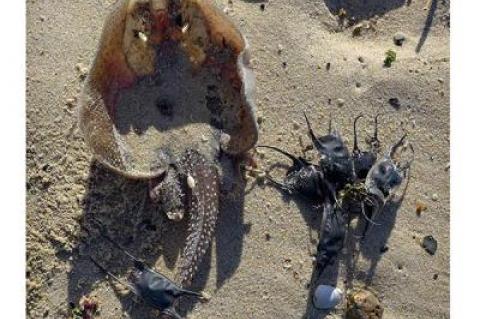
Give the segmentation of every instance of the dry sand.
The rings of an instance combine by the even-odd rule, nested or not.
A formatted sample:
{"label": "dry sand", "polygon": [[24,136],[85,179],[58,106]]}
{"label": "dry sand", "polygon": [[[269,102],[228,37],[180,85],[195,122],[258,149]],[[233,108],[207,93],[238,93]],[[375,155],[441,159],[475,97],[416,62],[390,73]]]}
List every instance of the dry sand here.
{"label": "dry sand", "polygon": [[[250,41],[257,83],[258,114],[262,119],[259,143],[280,146],[294,153],[300,153],[299,136],[308,141],[301,112],[306,109],[317,132],[325,132],[330,113],[338,127],[351,143],[353,117],[361,112],[370,116],[382,111],[380,136],[388,145],[400,134],[402,127],[410,132],[409,139],[415,146],[416,158],[405,199],[401,205],[386,211],[361,248],[355,269],[347,273],[348,251],[321,278],[322,283],[361,286],[366,284],[379,295],[385,308],[384,318],[449,318],[449,1],[401,0],[334,1],[310,0],[271,0],[261,9],[261,1],[217,0],[216,4],[223,8],[228,6],[228,13]],[[100,0],[67,1],[27,0],[27,7],[27,250],[27,313],[29,318],[68,318],[70,302],[77,303],[82,295],[93,294],[100,303],[100,318],[155,318],[155,312],[126,296],[89,261],[85,254],[94,254],[107,262],[116,273],[124,274],[128,268],[124,258],[96,238],[88,247],[81,243],[80,223],[85,213],[96,213],[108,222],[111,233],[135,253],[168,274],[172,273],[183,242],[185,226],[167,221],[161,212],[146,200],[146,183],[125,180],[95,164],[77,129],[74,110],[82,82],[82,68],[92,61],[103,22],[112,2]],[[229,199],[222,209],[216,238],[194,284],[213,295],[209,303],[183,303],[191,318],[340,318],[341,308],[328,315],[318,313],[310,307],[308,286],[312,273],[311,253],[314,249],[318,218],[308,206],[285,198],[273,188],[259,186],[249,180],[245,197]],[[341,6],[347,8],[347,16],[357,16],[362,27],[341,27],[335,14]],[[432,257],[420,247],[419,241],[426,235],[434,235],[440,248]],[[396,50],[397,60],[390,69],[381,66],[387,49]],[[402,47],[394,46],[392,38],[396,32],[403,32],[407,39]],[[417,200],[427,205],[427,210],[419,217],[414,213]],[[259,163],[265,167],[279,160],[269,154]],[[396,110],[387,101],[397,97],[400,105]],[[363,121],[362,135],[372,122]],[[385,244],[389,247],[387,253],[378,253]]]}

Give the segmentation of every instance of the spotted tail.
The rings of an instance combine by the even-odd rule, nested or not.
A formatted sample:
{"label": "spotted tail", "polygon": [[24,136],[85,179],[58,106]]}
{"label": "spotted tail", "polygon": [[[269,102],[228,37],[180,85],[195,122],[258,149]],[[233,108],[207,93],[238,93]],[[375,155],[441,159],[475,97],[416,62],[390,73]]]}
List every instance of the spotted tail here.
{"label": "spotted tail", "polygon": [[184,160],[185,173],[189,176],[188,189],[187,195],[188,201],[187,207],[189,214],[189,221],[188,234],[179,271],[179,281],[182,286],[188,286],[191,282],[210,244],[215,228],[218,213],[219,199],[218,173],[216,167],[196,151],[191,150],[186,153]]}

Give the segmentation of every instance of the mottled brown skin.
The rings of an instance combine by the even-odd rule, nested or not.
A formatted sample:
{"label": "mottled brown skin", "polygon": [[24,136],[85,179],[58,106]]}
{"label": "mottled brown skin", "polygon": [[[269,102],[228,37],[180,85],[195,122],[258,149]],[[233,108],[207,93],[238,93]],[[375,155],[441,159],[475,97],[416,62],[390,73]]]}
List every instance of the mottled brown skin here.
{"label": "mottled brown skin", "polygon": [[[247,45],[242,35],[223,13],[205,0],[124,0],[118,2],[107,19],[98,51],[85,85],[80,116],[80,125],[85,134],[85,139],[98,159],[107,166],[128,177],[153,179],[151,197],[169,210],[189,212],[189,232],[177,278],[181,285],[189,285],[208,246],[213,235],[218,211],[218,172],[215,164],[195,150],[186,150],[183,158],[168,168],[163,166],[154,172],[128,172],[117,142],[113,125],[119,91],[134,85],[140,78],[155,74],[156,48],[164,41],[178,42],[188,55],[194,73],[197,68],[216,68],[223,79],[225,93],[239,103],[236,123],[229,123],[229,127],[225,129],[229,136],[225,143],[221,142],[222,150],[229,154],[236,155],[242,154],[254,146],[259,135],[254,118],[252,100],[253,77],[248,67]],[[188,188],[186,181],[189,175],[195,180],[196,187]]]}
{"label": "mottled brown skin", "polygon": [[180,266],[178,278],[179,282],[183,285],[189,285],[191,282],[205,253],[208,248],[215,229],[219,205],[219,185],[217,168],[213,163],[209,163],[199,152],[188,150],[183,160],[183,167],[187,174],[193,178],[195,182],[195,187],[188,189],[187,196],[187,209],[189,213],[189,226],[187,239],[183,254],[183,259]]}
{"label": "mottled brown skin", "polygon": [[[189,286],[208,248],[215,230],[219,204],[219,177],[216,164],[206,158],[197,151],[188,149],[179,161],[168,170],[161,180],[157,180],[156,184],[152,183],[153,187],[150,192],[150,197],[156,202],[167,212],[171,212],[174,219],[183,217],[187,211],[189,221],[187,238],[180,265],[176,277],[176,281],[183,286]],[[194,182],[194,186],[188,184],[187,178]]]}

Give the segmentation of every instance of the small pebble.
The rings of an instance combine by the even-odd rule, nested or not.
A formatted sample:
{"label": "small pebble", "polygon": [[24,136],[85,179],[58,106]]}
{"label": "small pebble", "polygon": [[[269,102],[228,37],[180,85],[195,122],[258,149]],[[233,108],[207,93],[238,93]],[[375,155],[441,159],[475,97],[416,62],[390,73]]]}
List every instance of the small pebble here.
{"label": "small pebble", "polygon": [[416,204],[416,212],[417,216],[421,216],[422,213],[427,210],[427,206],[423,203],[419,201],[417,201]]}
{"label": "small pebble", "polygon": [[66,106],[68,106],[70,108],[74,106],[76,101],[76,99],[74,98],[68,98],[68,100],[67,98],[65,102]]}
{"label": "small pebble", "polygon": [[261,6],[260,7],[261,11],[264,11],[266,7],[267,6],[263,3],[259,5]]}
{"label": "small pebble", "polygon": [[394,44],[398,46],[402,46],[406,38],[404,34],[400,32],[399,32],[394,35],[393,40]]}
{"label": "small pebble", "polygon": [[257,116],[257,122],[259,125],[263,123],[265,118],[264,117],[263,115],[259,114]]}
{"label": "small pebble", "polygon": [[326,64],[326,70],[329,71],[331,67],[331,63],[329,62],[327,63]]}
{"label": "small pebble", "polygon": [[433,256],[436,253],[438,245],[436,240],[433,236],[429,235],[424,237],[422,242],[422,246],[429,254]]}
{"label": "small pebble", "polygon": [[283,264],[283,268],[286,269],[290,269],[292,267],[291,263],[291,259],[288,259],[288,258],[284,260]]}
{"label": "small pebble", "polygon": [[335,101],[337,102],[337,106],[341,107],[344,106],[345,102],[345,100],[341,98],[339,98]]}
{"label": "small pebble", "polygon": [[436,202],[437,200],[438,202],[439,196],[438,198],[438,194],[434,193],[433,195],[432,193],[432,200]]}
{"label": "small pebble", "polygon": [[75,68],[79,74],[80,78],[83,79],[87,76],[88,72],[89,72],[88,67],[81,63],[77,63],[79,64],[76,64]]}
{"label": "small pebble", "polygon": [[360,63],[364,63],[365,61],[365,60],[361,55],[360,57],[359,55],[358,60]]}
{"label": "small pebble", "polygon": [[278,44],[277,49],[278,54],[281,54],[283,51],[283,46],[280,44]]}
{"label": "small pebble", "polygon": [[195,179],[190,175],[188,175],[187,179],[187,183],[189,188],[192,189],[194,188],[196,183],[195,184]]}
{"label": "small pebble", "polygon": [[294,121],[293,124],[293,126],[294,130],[298,130],[300,128],[300,124],[298,122]]}
{"label": "small pebble", "polygon": [[391,106],[397,110],[399,109],[401,105],[400,106],[400,102],[398,98],[390,98],[388,101]]}

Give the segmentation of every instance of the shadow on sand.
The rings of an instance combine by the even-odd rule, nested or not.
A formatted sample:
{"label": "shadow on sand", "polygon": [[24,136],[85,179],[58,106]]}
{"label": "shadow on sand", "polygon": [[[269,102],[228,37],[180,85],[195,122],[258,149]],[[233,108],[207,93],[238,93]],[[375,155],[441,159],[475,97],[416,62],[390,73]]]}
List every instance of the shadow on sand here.
{"label": "shadow on sand", "polygon": [[[409,176],[408,174],[401,193],[388,201],[376,221],[379,225],[371,225],[366,235],[363,240],[359,239],[364,229],[366,221],[364,218],[354,217],[359,222],[351,224],[345,239],[344,250],[335,258],[333,262],[324,269],[323,273],[319,274],[319,271],[315,266],[311,275],[310,286],[306,310],[303,319],[317,319],[326,318],[332,311],[323,311],[315,308],[313,304],[313,295],[316,287],[321,284],[336,286],[339,285],[340,266],[343,262],[346,274],[343,283],[346,289],[352,289],[355,284],[361,283],[367,287],[372,285],[375,273],[378,265],[381,259],[388,249],[387,243],[395,224],[398,212],[405,197],[409,182]],[[312,245],[317,245],[317,241],[312,235],[312,231],[317,233],[318,239],[322,220],[322,208],[315,206],[319,204],[294,196],[287,195],[283,192],[282,198],[286,202],[292,201],[296,204],[306,223],[310,229],[310,237]],[[357,261],[360,256],[369,263],[368,269],[364,270],[357,269]],[[267,168],[270,173],[273,169],[284,168],[289,168],[283,164],[276,163]]]}
{"label": "shadow on sand", "polygon": [[[345,267],[346,276],[343,281],[346,290],[354,288],[354,284],[360,283],[365,287],[372,285],[377,267],[384,254],[388,253],[388,248],[387,244],[395,224],[398,212],[405,197],[409,182],[409,174],[405,185],[400,196],[394,196],[385,206],[381,214],[376,221],[379,225],[371,225],[366,235],[363,239],[359,239],[367,222],[364,218],[359,218],[359,222],[348,230],[343,251],[338,256],[334,262],[330,265],[319,276],[317,268],[312,271],[311,282],[306,312],[302,319],[317,319],[326,318],[332,311],[323,311],[315,308],[313,304],[313,295],[316,287],[321,284],[336,286],[338,285],[340,264],[343,263]],[[357,269],[357,261],[360,256],[369,263],[368,270]]]}
{"label": "shadow on sand", "polygon": [[341,9],[345,10],[348,17],[354,20],[354,22],[358,22],[369,19],[375,16],[380,16],[392,10],[400,7],[406,4],[409,5],[411,1],[405,0],[324,0],[325,4],[330,12],[337,16]]}
{"label": "shadow on sand", "polygon": [[[93,292],[99,283],[107,281],[121,303],[122,311],[128,313],[130,318],[139,319],[158,318],[152,308],[142,302],[136,303],[132,293],[125,293],[125,289],[107,276],[90,260],[90,255],[111,272],[124,279],[133,266],[130,260],[123,253],[118,251],[100,234],[94,218],[101,221],[108,230],[108,235],[135,256],[145,261],[147,265],[153,268],[162,259],[169,272],[158,268],[157,271],[164,273],[174,273],[177,261],[180,257],[186,237],[187,223],[185,219],[180,222],[171,221],[148,199],[148,182],[129,180],[108,170],[96,161],[91,165],[87,191],[83,201],[84,207],[83,220],[80,221],[82,229],[73,252],[72,268],[68,275],[68,302],[77,304],[80,298]],[[217,222],[214,249],[216,249],[217,270],[216,287],[220,288],[226,280],[234,274],[239,265],[242,253],[243,237],[246,230],[243,224],[243,195],[244,185],[241,178],[237,177],[233,189],[227,191],[235,196],[222,196],[220,200],[220,210]],[[206,254],[190,288],[198,292],[205,288],[211,268],[211,247]],[[178,312],[184,316],[193,309],[197,300],[186,298],[179,301]],[[224,171],[229,170],[230,177],[238,174],[230,169],[235,166],[231,160],[227,167],[222,167]],[[105,303],[102,311],[107,312],[119,309],[107,309]],[[222,187],[222,193],[226,192]]]}

